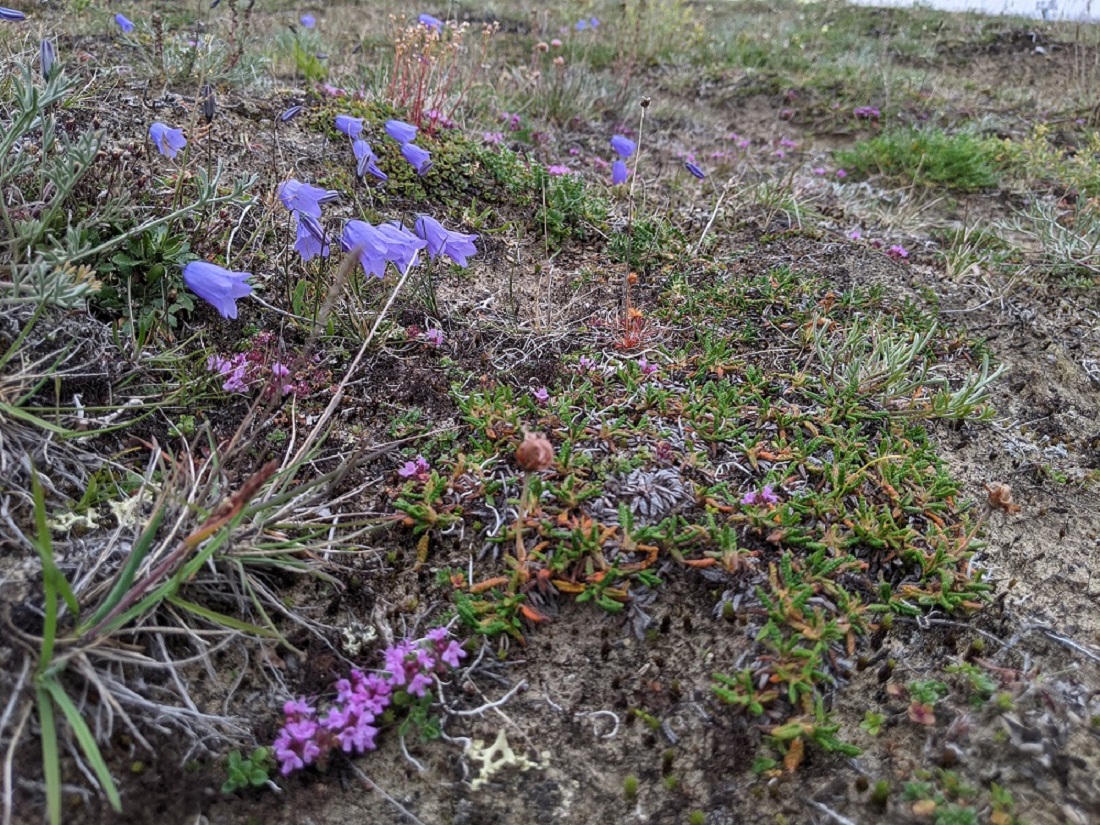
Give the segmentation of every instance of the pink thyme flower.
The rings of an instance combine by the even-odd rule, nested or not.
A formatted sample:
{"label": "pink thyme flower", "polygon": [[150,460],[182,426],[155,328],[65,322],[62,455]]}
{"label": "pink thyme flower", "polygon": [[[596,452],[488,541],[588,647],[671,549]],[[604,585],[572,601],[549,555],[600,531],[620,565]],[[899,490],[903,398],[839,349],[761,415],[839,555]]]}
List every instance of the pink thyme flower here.
{"label": "pink thyme flower", "polygon": [[909,257],[908,251],[901,245],[896,244],[891,246],[890,246],[886,253],[890,257],[896,260],[905,259]]}
{"label": "pink thyme flower", "polygon": [[422,455],[418,455],[415,460],[407,461],[397,472],[400,477],[414,479],[422,482],[428,480],[431,468],[429,463]]}
{"label": "pink thyme flower", "polygon": [[836,170],[835,175],[838,179],[845,179],[848,175],[845,169],[841,168]]}
{"label": "pink thyme flower", "polygon": [[536,402],[541,406],[545,406],[547,403],[550,397],[549,393],[546,387],[541,387],[531,393]]}
{"label": "pink thyme flower", "polygon": [[444,334],[442,330],[438,328],[432,328],[426,332],[424,336],[427,343],[433,347],[438,348],[442,346],[444,339]]}
{"label": "pink thyme flower", "polygon": [[766,485],[759,491],[751,491],[745,494],[740,502],[744,505],[771,505],[779,503],[779,499],[773,491],[771,485]]}
{"label": "pink thyme flower", "polygon": [[571,174],[572,170],[567,165],[555,164],[547,167],[546,172],[553,176],[561,176]]}

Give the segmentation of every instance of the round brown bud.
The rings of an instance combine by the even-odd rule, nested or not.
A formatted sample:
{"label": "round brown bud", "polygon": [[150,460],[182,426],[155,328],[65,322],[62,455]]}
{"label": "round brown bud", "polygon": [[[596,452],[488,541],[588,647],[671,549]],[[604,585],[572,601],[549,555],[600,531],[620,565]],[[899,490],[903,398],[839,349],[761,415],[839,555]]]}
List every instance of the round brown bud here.
{"label": "round brown bud", "polygon": [[553,446],[543,435],[537,433],[525,432],[523,442],[516,448],[516,461],[520,468],[528,472],[537,472],[549,468],[554,462],[555,454]]}
{"label": "round brown bud", "polygon": [[537,51],[546,53],[550,48],[548,43],[544,42],[539,42],[535,47]]}
{"label": "round brown bud", "polygon": [[650,104],[650,97],[643,97],[640,102],[640,104],[643,109],[648,107]]}

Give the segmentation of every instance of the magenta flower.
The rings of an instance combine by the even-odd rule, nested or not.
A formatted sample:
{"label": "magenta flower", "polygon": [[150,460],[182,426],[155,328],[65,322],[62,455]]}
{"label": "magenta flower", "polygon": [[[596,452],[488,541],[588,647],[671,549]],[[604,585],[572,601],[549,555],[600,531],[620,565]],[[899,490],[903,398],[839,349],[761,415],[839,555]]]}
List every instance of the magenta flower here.
{"label": "magenta flower", "polygon": [[841,168],[836,170],[835,175],[838,179],[842,179],[847,178],[848,174],[845,169]]}
{"label": "magenta flower", "polygon": [[586,355],[582,355],[578,360],[578,367],[584,372],[590,371],[595,368],[596,364],[595,360]]}
{"label": "magenta flower", "polygon": [[760,491],[751,491],[745,494],[741,501],[742,504],[750,506],[759,505],[773,505],[779,503],[779,498],[773,491],[771,485],[764,485]]}
{"label": "magenta flower", "polygon": [[659,370],[659,366],[657,364],[649,363],[647,359],[643,356],[638,362],[639,367],[644,378],[654,374]]}
{"label": "magenta flower", "polygon": [[181,129],[174,129],[161,122],[155,122],[150,126],[149,134],[159,152],[166,157],[173,158],[183,149],[187,142]]}
{"label": "magenta flower", "polygon": [[401,146],[401,152],[404,158],[415,168],[418,175],[423,177],[432,168],[431,153],[411,142],[405,143]]}
{"label": "magenta flower", "polygon": [[318,221],[314,217],[295,211],[296,229],[296,235],[295,250],[299,252],[304,263],[318,255],[327,258],[330,252],[329,244],[326,242],[325,233]]}
{"label": "magenta flower", "polygon": [[417,127],[406,122],[394,119],[386,121],[385,128],[386,134],[400,144],[404,144],[412,142],[416,137],[418,131]]}
{"label": "magenta flower", "polygon": [[234,320],[237,316],[236,300],[250,295],[253,287],[245,282],[252,274],[245,272],[233,272],[212,263],[200,261],[192,261],[183,268],[183,279],[188,289],[213,306],[225,318]]}
{"label": "magenta flower", "polygon": [[541,406],[545,406],[547,403],[550,397],[549,393],[546,387],[540,387],[540,388],[532,392],[532,396],[537,403]]}
{"label": "magenta flower", "polygon": [[430,477],[430,472],[431,468],[429,463],[422,455],[418,455],[415,460],[408,461],[397,471],[399,476],[424,481]]}
{"label": "magenta flower", "polygon": [[503,142],[504,137],[502,132],[485,132],[483,135],[483,142],[490,145],[498,145]]}
{"label": "magenta flower", "polygon": [[345,225],[341,238],[342,249],[358,256],[365,273],[380,278],[384,278],[388,247],[387,242],[377,228],[366,222],[358,220],[350,220]]}
{"label": "magenta flower", "polygon": [[905,259],[909,257],[908,251],[902,245],[895,244],[888,249],[886,253],[888,256],[896,260]]}
{"label": "magenta flower", "polygon": [[124,33],[129,33],[133,31],[135,27],[134,23],[120,13],[116,13],[114,19],[116,23]]}
{"label": "magenta flower", "polygon": [[402,275],[406,274],[409,268],[417,263],[420,251],[426,247],[426,241],[409,232],[405,227],[398,223],[385,223],[377,227],[378,232],[387,243],[386,259],[394,264]]}
{"label": "magenta flower", "polygon": [[549,175],[554,176],[564,176],[572,173],[571,168],[566,165],[558,164],[547,166],[546,170]]}
{"label": "magenta flower", "polygon": [[304,183],[292,178],[281,185],[278,190],[281,201],[288,210],[297,211],[314,218],[321,218],[321,205],[332,201],[339,197],[339,193],[334,190],[327,190]]}
{"label": "magenta flower", "polygon": [[858,241],[862,238],[862,234],[860,228],[855,228],[849,232],[847,236],[850,240],[854,241]]}
{"label": "magenta flower", "polygon": [[636,150],[636,143],[622,135],[616,134],[610,139],[610,143],[613,149],[621,158],[626,159],[632,156]]}
{"label": "magenta flower", "polygon": [[429,216],[421,215],[417,220],[414,227],[416,235],[425,241],[430,259],[434,260],[440,254],[445,255],[461,267],[466,268],[468,256],[476,254],[477,250],[473,242],[479,237],[475,234],[465,234],[445,229],[439,222]]}
{"label": "magenta flower", "polygon": [[618,159],[612,165],[612,185],[619,185],[625,183],[630,175],[624,160]]}
{"label": "magenta flower", "polygon": [[425,339],[428,344],[436,348],[438,348],[442,346],[444,339],[444,334],[442,330],[438,328],[432,328],[425,333]]}
{"label": "magenta flower", "polygon": [[817,176],[822,176],[826,174],[826,169],[823,167],[816,167],[812,169],[812,173]]}
{"label": "magenta flower", "polygon": [[335,128],[346,135],[353,140],[358,138],[363,129],[363,118],[358,118],[347,115],[337,115],[335,118]]}

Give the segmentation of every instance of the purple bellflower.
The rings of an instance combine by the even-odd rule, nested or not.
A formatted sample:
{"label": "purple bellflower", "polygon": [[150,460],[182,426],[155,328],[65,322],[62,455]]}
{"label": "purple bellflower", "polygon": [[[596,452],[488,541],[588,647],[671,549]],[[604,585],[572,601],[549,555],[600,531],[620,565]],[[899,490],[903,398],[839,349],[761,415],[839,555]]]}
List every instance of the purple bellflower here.
{"label": "purple bellflower", "polygon": [[253,287],[245,281],[252,276],[246,272],[233,272],[212,263],[201,261],[192,261],[183,268],[183,279],[188,289],[213,306],[223,318],[233,319],[237,317],[236,299],[250,296]]}
{"label": "purple bellflower", "polygon": [[134,23],[127,18],[122,13],[117,13],[114,17],[115,22],[124,33],[129,33],[133,31],[135,27]]}
{"label": "purple bellflower", "polygon": [[610,143],[613,149],[621,158],[626,159],[633,155],[636,150],[636,143],[622,135],[616,134],[610,139]]}
{"label": "purple bellflower", "polygon": [[416,137],[418,131],[417,127],[403,121],[392,119],[386,122],[384,127],[387,135],[400,144],[404,144],[412,142]]}
{"label": "purple bellflower", "polygon": [[402,275],[406,274],[409,268],[417,263],[420,251],[427,246],[427,242],[411,233],[403,225],[396,223],[386,223],[376,227],[387,243],[386,260],[393,262]]}
{"label": "purple bellflower", "polygon": [[691,162],[685,162],[684,165],[688,172],[699,179],[705,179],[706,173],[698,166]]}
{"label": "purple bellflower", "polygon": [[316,21],[315,17],[309,14],[303,14],[300,18],[300,22],[303,27],[307,29],[312,29],[316,26]]}
{"label": "purple bellflower", "polygon": [[334,190],[327,190],[304,183],[292,178],[279,186],[279,197],[286,208],[316,218],[321,218],[321,205],[336,199],[339,193]]}
{"label": "purple bellflower", "polygon": [[350,220],[345,225],[341,239],[342,248],[357,255],[366,274],[381,278],[385,276],[385,266],[389,249],[387,241],[381,234],[377,228],[366,222],[358,220]]}
{"label": "purple bellflower", "polygon": [[357,159],[357,174],[361,179],[366,173],[382,181],[388,180],[388,176],[377,166],[377,158],[370,146],[365,140],[359,139],[353,142],[353,151]]}
{"label": "purple bellflower", "polygon": [[0,20],[15,22],[21,21],[27,19],[24,13],[16,10],[3,7],[0,7]]}
{"label": "purple bellflower", "polygon": [[401,146],[401,152],[403,156],[415,169],[418,175],[422,176],[426,175],[431,168],[433,164],[430,153],[413,143],[406,143]]}
{"label": "purple bellflower", "polygon": [[363,129],[363,119],[354,117],[347,115],[337,115],[335,119],[335,126],[337,130],[345,134],[353,140],[358,138]]}
{"label": "purple bellflower", "polygon": [[330,249],[323,229],[320,224],[314,217],[295,212],[296,226],[296,235],[295,250],[299,252],[304,263],[316,256],[329,257]]}
{"label": "purple bellflower", "polygon": [[627,167],[624,161],[620,159],[612,163],[612,184],[617,185],[625,183],[628,178],[629,174]]}
{"label": "purple bellflower", "polygon": [[179,151],[183,149],[187,142],[181,129],[174,129],[160,122],[155,122],[150,126],[149,134],[159,152],[166,157],[175,158]]}
{"label": "purple bellflower", "polygon": [[302,110],[302,105],[294,105],[283,111],[279,118],[281,122],[287,122],[297,116]]}
{"label": "purple bellflower", "polygon": [[444,26],[443,21],[431,15],[425,13],[419,15],[418,22],[422,25],[437,32],[441,32]]}
{"label": "purple bellflower", "polygon": [[448,230],[432,217],[421,214],[415,224],[415,233],[426,242],[429,256],[433,261],[440,254],[445,255],[461,267],[467,267],[467,257],[477,253],[477,249],[473,242],[479,237],[475,234],[465,234]]}

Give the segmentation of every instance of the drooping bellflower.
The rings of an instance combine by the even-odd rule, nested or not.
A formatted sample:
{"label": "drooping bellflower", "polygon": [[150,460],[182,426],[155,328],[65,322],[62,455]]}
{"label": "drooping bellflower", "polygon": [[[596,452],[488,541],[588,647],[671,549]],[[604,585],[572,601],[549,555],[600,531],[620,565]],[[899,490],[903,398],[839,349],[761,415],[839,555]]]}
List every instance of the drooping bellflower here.
{"label": "drooping bellflower", "polygon": [[297,211],[315,218],[321,218],[321,205],[336,199],[340,194],[334,190],[327,190],[304,183],[292,178],[279,186],[279,197],[288,210]]}
{"label": "drooping bellflower", "polygon": [[295,249],[301,255],[303,262],[307,262],[316,256],[328,257],[330,250],[324,231],[319,222],[310,216],[295,211],[296,227],[296,236]]}
{"label": "drooping bellflower", "polygon": [[187,142],[181,129],[174,129],[161,122],[155,122],[150,126],[149,134],[159,152],[166,157],[173,158],[183,149]]}
{"label": "drooping bellflower", "polygon": [[122,13],[117,13],[114,17],[115,22],[124,33],[129,33],[133,31],[135,27],[134,23],[127,18]]}
{"label": "drooping bellflower", "polygon": [[377,228],[364,221],[350,219],[345,225],[341,238],[341,244],[344,251],[356,254],[366,274],[380,278],[384,277],[388,251],[388,244]]}
{"label": "drooping bellflower", "polygon": [[337,130],[345,134],[353,140],[358,138],[363,129],[363,119],[354,117],[347,115],[337,115],[335,119],[335,125]]}
{"label": "drooping bellflower", "polygon": [[420,215],[414,226],[416,234],[426,242],[429,256],[432,260],[442,254],[449,258],[461,267],[467,267],[467,257],[478,253],[474,242],[479,235],[462,233],[448,230],[438,221],[428,215]]}
{"label": "drooping bellflower", "polygon": [[616,133],[610,140],[611,147],[621,158],[626,159],[632,156],[636,149],[636,143],[622,135]]}
{"label": "drooping bellflower", "polygon": [[427,242],[411,233],[403,226],[397,223],[384,223],[377,227],[378,232],[382,235],[387,245],[386,260],[393,262],[398,270],[402,275],[406,274],[409,268],[417,263],[420,251],[426,247]]}
{"label": "drooping bellflower", "polygon": [[246,272],[233,272],[215,264],[202,261],[192,261],[183,268],[183,279],[188,289],[213,306],[223,318],[233,319],[237,317],[236,300],[250,295],[253,287],[245,281],[252,276]]}
{"label": "drooping bellflower", "polygon": [[418,175],[422,176],[426,175],[431,168],[433,164],[430,153],[413,143],[406,143],[401,146],[401,152],[403,156],[415,169]]}
{"label": "drooping bellflower", "polygon": [[406,144],[415,140],[418,131],[417,127],[403,121],[392,119],[387,121],[385,127],[386,134],[400,144]]}

